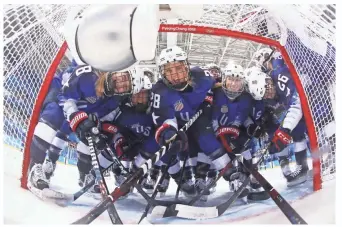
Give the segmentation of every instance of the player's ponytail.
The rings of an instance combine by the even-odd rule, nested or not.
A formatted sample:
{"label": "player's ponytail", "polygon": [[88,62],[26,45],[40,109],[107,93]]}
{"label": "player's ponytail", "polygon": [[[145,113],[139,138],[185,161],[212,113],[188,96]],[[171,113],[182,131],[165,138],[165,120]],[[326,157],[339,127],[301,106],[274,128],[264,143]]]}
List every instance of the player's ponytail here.
{"label": "player's ponytail", "polygon": [[95,87],[97,97],[104,97],[104,88],[106,76],[108,72],[99,72],[99,78],[96,82]]}

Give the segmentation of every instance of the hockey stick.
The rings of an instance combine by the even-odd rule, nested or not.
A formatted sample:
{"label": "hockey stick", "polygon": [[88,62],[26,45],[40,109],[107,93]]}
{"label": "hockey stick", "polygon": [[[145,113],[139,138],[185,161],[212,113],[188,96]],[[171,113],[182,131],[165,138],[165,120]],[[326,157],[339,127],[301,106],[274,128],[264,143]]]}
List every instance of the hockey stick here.
{"label": "hockey stick", "polygon": [[181,173],[181,177],[179,181],[179,184],[178,184],[175,196],[175,200],[178,200],[179,195],[180,191],[181,184],[183,180],[185,169],[186,162],[188,158],[188,156],[186,156],[182,167]]}
{"label": "hockey stick", "polygon": [[[191,206],[192,206],[195,202],[199,200],[205,191],[210,189],[213,185],[215,185],[218,181],[231,166],[235,159],[234,159],[225,166],[219,173],[216,179],[204,188],[199,195],[196,196],[191,200],[187,203],[184,205]],[[178,216],[178,211],[176,211],[177,207],[177,204],[172,204],[166,208],[159,206],[155,208],[152,212],[158,215],[158,217],[162,216],[163,217],[167,217]],[[218,206],[222,206],[220,208],[216,207],[211,207],[214,208],[220,211],[220,215],[226,211],[229,207],[238,197],[244,189],[245,187],[240,186],[238,190],[225,202]],[[247,139],[243,146],[242,151],[246,149],[255,133],[259,128],[258,126],[253,133],[253,134],[251,138]],[[198,208],[198,211],[194,210],[194,213],[198,214],[192,217],[195,217],[200,216],[205,219],[205,214],[201,215],[197,215],[203,213],[202,210],[207,208]],[[212,215],[218,215],[218,213],[214,211],[212,212],[208,212]],[[246,185],[249,183],[249,179],[246,179],[244,183],[242,183]],[[263,158],[263,154],[260,159],[257,163],[256,166],[260,163]],[[187,217],[184,215],[181,217],[190,218],[192,216]],[[189,208],[189,210],[193,210],[193,208]],[[210,216],[206,217],[210,219]],[[262,148],[261,151],[263,150]]]}
{"label": "hockey stick", "polygon": [[[154,190],[153,193],[150,198],[152,200],[154,200],[157,195],[158,191],[158,186],[163,182],[165,178],[168,173],[168,169],[173,161],[175,160],[175,156],[174,156],[170,158],[166,166],[166,167],[163,172],[162,175],[159,180],[157,184],[157,186]],[[150,204],[152,203],[148,203],[143,214],[142,215],[138,223],[139,225],[147,215],[148,212],[152,205]]]}
{"label": "hockey stick", "polygon": [[243,166],[249,171],[260,184],[269,194],[273,200],[288,219],[292,224],[307,224],[304,220],[290,205],[266,179],[254,168],[250,166],[250,164],[243,162]]}
{"label": "hockey stick", "polygon": [[[150,159],[145,161],[145,163],[129,176],[123,184],[119,187],[115,188],[115,190],[108,195],[105,199],[98,204],[90,211],[83,217],[72,223],[75,224],[89,224],[105,211],[108,206],[114,202],[120,197],[126,194],[133,185],[139,180],[141,176],[147,172],[147,170],[151,168],[156,161],[165,154],[169,147],[170,147],[171,143],[166,146],[168,147],[164,146]],[[203,110],[201,109],[180,129],[185,131],[196,121],[203,112]],[[169,140],[172,141],[175,139],[177,135],[175,135]]]}
{"label": "hockey stick", "polygon": [[[91,135],[87,137],[90,152],[92,161],[93,169],[95,173],[95,181],[99,183],[101,194],[103,200],[106,199],[107,194],[109,194],[109,191],[103,176],[99,168],[99,161],[96,153],[95,150],[93,142],[93,137],[94,137],[99,134],[99,132],[98,128],[94,127],[91,131]],[[115,204],[112,204],[108,206],[107,210],[110,218],[113,224],[123,224],[118,214],[114,205]]]}
{"label": "hockey stick", "polygon": [[[229,199],[229,200],[215,207],[193,207],[185,205],[178,204],[173,206],[175,211],[169,214],[167,208],[163,207],[158,207],[159,209],[153,212],[153,216],[157,218],[161,216],[166,217],[174,216],[179,217],[190,219],[204,219],[215,218],[223,214],[239,196],[250,180],[246,178],[243,184],[239,188]],[[300,216],[287,202],[269,183],[256,169],[257,165],[263,160],[264,154],[258,161],[258,162],[251,167],[249,163],[243,162],[242,163],[247,170],[252,174],[270,195],[277,205],[292,224],[307,224]],[[271,144],[270,142],[267,149],[261,149],[267,151]],[[160,214],[164,211],[164,215]]]}
{"label": "hockey stick", "polygon": [[[219,216],[223,214],[234,202],[239,196],[248,184],[250,180],[248,176],[243,183],[226,202],[214,207],[195,207],[191,206],[201,197],[201,194],[193,198],[189,203],[185,204],[174,204],[170,206],[166,207],[160,206],[156,206],[154,210],[150,213],[156,218],[167,217],[178,217],[190,219],[205,219],[214,218]],[[221,178],[228,168],[232,167],[232,163],[235,159],[233,161],[228,163],[225,168],[220,171],[218,177],[209,185],[204,189],[209,189]],[[263,157],[262,156],[254,166],[256,166],[262,161]],[[243,150],[248,144],[250,140],[246,140]]]}
{"label": "hockey stick", "polygon": [[167,210],[168,208],[162,206],[158,206],[158,209],[153,210],[151,214],[154,218],[167,217],[177,217],[189,219],[205,219],[216,218],[223,214],[234,202],[239,196],[248,184],[250,180],[249,180],[248,176],[243,183],[226,202],[214,207],[197,207],[181,204],[176,204],[172,205],[174,212],[172,213],[171,214],[169,210]]}

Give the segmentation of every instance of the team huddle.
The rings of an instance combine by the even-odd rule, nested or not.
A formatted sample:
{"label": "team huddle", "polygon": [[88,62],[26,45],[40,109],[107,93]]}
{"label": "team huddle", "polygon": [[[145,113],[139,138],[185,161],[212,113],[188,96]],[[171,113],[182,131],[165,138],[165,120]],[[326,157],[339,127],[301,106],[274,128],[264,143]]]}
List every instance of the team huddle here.
{"label": "team huddle", "polygon": [[[176,182],[185,197],[194,197],[202,192],[204,201],[211,194],[215,193],[215,183],[208,191],[207,186],[215,181],[220,171],[230,164],[223,177],[231,191],[237,190],[246,177],[250,177],[250,183],[240,196],[252,200],[256,198],[253,193],[264,193],[263,199],[269,198],[257,180],[250,176],[241,163],[235,158],[241,155],[246,162],[255,163],[260,140],[269,145],[268,153],[277,155],[283,175],[289,187],[306,182],[308,172],[306,128],[300,101],[297,91],[288,68],[279,52],[270,48],[262,48],[254,54],[255,66],[245,69],[240,65],[232,64],[223,69],[213,63],[204,68],[189,65],[187,54],[180,47],[174,46],[162,50],[157,60],[160,80],[150,69],[133,67],[128,70],[116,72],[106,72],[95,69],[89,65],[78,65],[74,62],[67,70],[55,76],[43,106],[30,149],[30,165],[28,187],[33,193],[50,187],[50,180],[56,168],[56,163],[62,150],[67,146],[70,134],[75,133],[78,139],[77,147],[78,159],[77,165],[79,173],[78,185],[83,187],[95,179],[91,155],[87,138],[95,127],[100,130],[94,145],[101,170],[109,168],[117,158],[122,163],[111,168],[115,177],[115,186],[120,186],[127,178],[129,174],[134,172],[164,146],[169,146],[168,150],[138,182],[146,193],[151,193],[156,189],[162,195],[166,193],[171,178]],[[295,171],[291,171],[289,160],[289,144],[294,144],[296,163]],[[180,130],[199,110],[201,113],[188,130]],[[96,181],[91,193],[100,193],[100,187]],[[165,174],[163,181],[157,185],[157,180],[161,173]]]}

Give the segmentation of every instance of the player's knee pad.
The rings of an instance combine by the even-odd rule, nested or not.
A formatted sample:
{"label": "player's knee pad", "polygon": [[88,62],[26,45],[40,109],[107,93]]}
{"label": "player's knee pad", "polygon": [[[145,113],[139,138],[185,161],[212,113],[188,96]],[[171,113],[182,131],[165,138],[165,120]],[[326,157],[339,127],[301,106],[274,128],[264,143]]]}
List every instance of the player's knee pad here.
{"label": "player's knee pad", "polygon": [[77,145],[77,151],[80,153],[84,153],[82,154],[89,155],[90,157],[90,152],[89,148],[84,142],[80,141]]}
{"label": "player's knee pad", "polygon": [[220,170],[224,168],[231,160],[229,156],[227,154],[223,148],[219,148],[210,154],[209,157],[212,163],[215,167],[216,170]]}
{"label": "player's knee pad", "polygon": [[92,164],[91,161],[92,163],[91,157],[90,155],[82,154],[84,153],[77,152],[78,154],[78,158],[77,165],[78,169],[80,172],[88,174],[92,168]]}
{"label": "player's knee pad", "polygon": [[204,154],[203,152],[199,152],[197,158],[197,162],[205,163],[207,164],[211,164],[211,159],[207,156],[209,155]]}
{"label": "player's knee pad", "polygon": [[30,147],[30,158],[33,163],[43,163],[46,156],[46,152],[50,146],[50,143],[47,142],[35,135],[34,134]]}
{"label": "player's knee pad", "polygon": [[308,148],[307,145],[307,141],[305,137],[300,140],[294,141],[294,150],[295,154],[296,152],[300,152],[307,149]]}
{"label": "player's knee pad", "polygon": [[[189,157],[186,159],[186,163],[185,166],[193,167],[197,165],[198,159],[197,157]],[[184,159],[180,159],[183,161],[184,161]]]}
{"label": "player's knee pad", "polygon": [[168,168],[168,173],[172,175],[179,173],[181,169],[181,164],[178,159],[174,159],[171,163],[169,169]]}
{"label": "player's knee pad", "polygon": [[42,140],[43,140],[48,143],[51,144],[57,133],[57,129],[52,126],[47,122],[43,121],[39,121],[35,128],[34,132],[34,136],[38,137]]}
{"label": "player's knee pad", "polygon": [[134,161],[134,165],[137,167],[139,167],[143,165],[146,161],[154,156],[154,153],[151,153],[144,150],[140,150],[138,155],[137,156]]}
{"label": "player's knee pad", "polygon": [[112,157],[105,153],[106,152],[102,152],[98,154],[98,158],[100,166],[100,167],[105,168],[109,167],[113,162],[113,161]]}
{"label": "player's knee pad", "polygon": [[275,154],[278,158],[287,157],[289,156],[290,152],[290,147],[288,146],[285,148],[280,152]]}
{"label": "player's knee pad", "polygon": [[248,148],[241,153],[241,155],[245,158],[243,159],[250,160],[252,159],[252,149],[250,148]]}
{"label": "player's knee pad", "polygon": [[51,161],[55,163],[58,159],[61,151],[68,145],[68,142],[67,135],[63,134],[62,132],[58,131],[50,146],[48,150],[48,156]]}

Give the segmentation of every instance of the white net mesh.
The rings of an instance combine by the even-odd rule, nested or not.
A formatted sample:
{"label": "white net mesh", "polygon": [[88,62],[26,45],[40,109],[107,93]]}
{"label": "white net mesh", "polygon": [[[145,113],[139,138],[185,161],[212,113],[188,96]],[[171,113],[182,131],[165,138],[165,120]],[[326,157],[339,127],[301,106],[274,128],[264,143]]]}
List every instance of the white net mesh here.
{"label": "white net mesh", "polygon": [[[314,124],[313,132],[317,137],[318,146],[324,151],[329,151],[322,154],[321,170],[322,176],[332,176],[331,169],[335,163],[335,139],[334,108],[335,104],[334,89],[336,83],[335,68],[335,5],[204,5],[201,18],[194,21],[179,19],[171,22],[178,23],[179,27],[166,27],[160,32],[157,47],[157,54],[166,47],[173,34],[173,41],[189,53],[189,61],[194,65],[204,65],[210,63],[215,63],[223,67],[231,61],[239,64],[246,68],[251,66],[251,59],[256,50],[261,48],[266,44],[250,41],[248,37],[242,34],[239,38],[223,36],[222,30],[239,31],[245,33],[268,38],[278,41],[284,46],[298,74],[308,102],[310,111]],[[4,11],[4,139],[7,144],[22,149],[35,102],[42,83],[64,41],[63,30],[70,12],[75,10],[80,12],[88,6],[72,5],[5,5]],[[71,61],[68,51],[62,59],[57,59],[58,69],[56,73],[64,69]],[[207,35],[190,33],[194,30],[186,30],[183,25],[192,25],[209,27],[200,32]],[[161,24],[169,24],[171,20],[161,19]],[[141,63],[155,65],[155,61]],[[263,40],[253,39],[262,43]]]}

